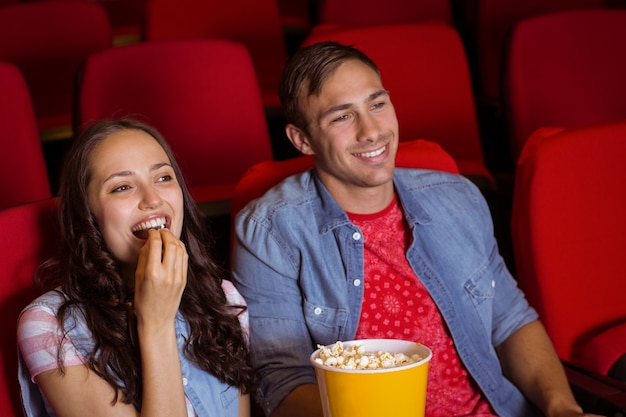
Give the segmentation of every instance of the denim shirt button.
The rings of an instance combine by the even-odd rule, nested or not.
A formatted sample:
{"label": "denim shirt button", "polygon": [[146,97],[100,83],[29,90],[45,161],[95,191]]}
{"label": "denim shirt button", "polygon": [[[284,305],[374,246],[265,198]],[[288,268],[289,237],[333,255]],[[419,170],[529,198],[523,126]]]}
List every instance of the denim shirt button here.
{"label": "denim shirt button", "polygon": [[182,379],[183,386],[186,386],[188,383],[188,379],[184,377]]}
{"label": "denim shirt button", "polygon": [[353,285],[356,287],[360,286],[361,282],[361,280],[360,279],[356,279],[353,281]]}
{"label": "denim shirt button", "polygon": [[317,306],[314,310],[314,314],[316,315],[320,315],[322,312],[322,308],[318,307]]}
{"label": "denim shirt button", "polygon": [[491,283],[492,288],[495,288],[496,284],[495,280],[492,280]]}
{"label": "denim shirt button", "polygon": [[360,240],[361,238],[361,234],[358,232],[354,232],[352,236],[353,240]]}

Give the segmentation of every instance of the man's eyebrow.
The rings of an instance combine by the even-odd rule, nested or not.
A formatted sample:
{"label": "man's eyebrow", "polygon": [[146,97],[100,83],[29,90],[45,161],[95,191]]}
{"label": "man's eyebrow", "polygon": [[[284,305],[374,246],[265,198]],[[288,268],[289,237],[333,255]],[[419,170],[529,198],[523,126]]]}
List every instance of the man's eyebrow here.
{"label": "man's eyebrow", "polygon": [[345,103],[347,104],[343,104],[331,107],[322,113],[319,118],[321,120],[325,118],[329,115],[334,113],[343,111],[351,108],[355,106],[351,103]]}
{"label": "man's eyebrow", "polygon": [[[129,170],[123,170],[125,171],[121,171],[111,174],[102,182],[105,183],[115,178],[132,176],[133,175],[133,171]],[[166,162],[159,162],[161,163],[157,163],[150,166],[150,171],[154,171],[159,169],[163,167],[163,166],[167,166],[171,167],[171,164]]]}
{"label": "man's eyebrow", "polygon": [[385,95],[389,96],[389,91],[384,89],[382,89],[373,93],[368,97],[367,101],[373,101],[380,97],[381,96]]}
{"label": "man's eyebrow", "polygon": [[[330,114],[337,112],[343,111],[354,107],[354,103],[347,103],[334,106],[328,109],[321,114],[319,118],[320,120],[326,117]],[[368,103],[374,101],[380,97],[384,95],[389,95],[389,90],[381,89],[369,95],[364,101],[364,102]]]}

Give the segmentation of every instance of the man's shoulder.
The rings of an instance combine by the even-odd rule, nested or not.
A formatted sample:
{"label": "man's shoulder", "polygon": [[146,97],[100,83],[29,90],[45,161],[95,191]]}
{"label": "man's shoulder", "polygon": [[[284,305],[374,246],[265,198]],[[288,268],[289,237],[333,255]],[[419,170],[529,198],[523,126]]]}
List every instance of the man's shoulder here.
{"label": "man's shoulder", "polygon": [[400,181],[406,186],[413,189],[420,188],[429,188],[437,186],[470,186],[471,182],[468,179],[461,175],[443,171],[425,169],[407,168],[396,168],[395,173],[395,177],[396,181]]}
{"label": "man's shoulder", "polygon": [[316,188],[313,182],[313,175],[310,170],[287,177],[272,187],[259,197],[249,202],[239,214],[239,216],[243,216],[260,215],[264,217],[268,217],[275,212],[292,208],[297,209],[306,205],[316,199]]}
{"label": "man's shoulder", "polygon": [[438,210],[442,205],[448,205],[451,207],[480,205],[483,198],[481,192],[474,183],[462,175],[441,171],[418,169],[413,169],[397,168],[395,174],[394,179],[397,192],[399,193],[406,204],[415,205],[418,201],[421,206],[426,208],[432,205]]}

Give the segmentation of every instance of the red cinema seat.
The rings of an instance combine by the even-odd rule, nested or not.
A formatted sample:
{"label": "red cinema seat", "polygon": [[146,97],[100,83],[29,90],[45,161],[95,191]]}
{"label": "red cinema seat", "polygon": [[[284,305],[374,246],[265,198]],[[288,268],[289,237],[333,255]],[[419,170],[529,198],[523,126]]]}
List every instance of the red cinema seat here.
{"label": "red cinema seat", "polygon": [[0,266],[0,313],[2,313],[0,347],[0,415],[4,417],[14,417],[23,416],[18,378],[16,327],[18,315],[22,309],[40,293],[33,281],[33,273],[41,263],[54,254],[59,245],[56,211],[57,199],[48,199],[0,210],[0,250],[3,254]]}
{"label": "red cinema seat", "polygon": [[454,23],[452,8],[450,0],[392,0],[384,2],[373,0],[321,0],[319,4],[319,12],[318,23],[342,26],[353,26],[377,24],[409,23],[432,19],[437,19],[452,24]]}
{"label": "red cinema seat", "polygon": [[236,42],[212,39],[188,40],[143,42],[107,50],[90,56],[84,67],[79,88],[78,117],[80,128],[97,119],[132,117],[143,121],[157,128],[164,136],[177,156],[194,197],[199,202],[229,199],[236,182],[252,164],[272,158],[271,144],[259,89],[250,57],[244,45]]}
{"label": "red cinema seat", "polygon": [[0,209],[6,208],[24,203],[51,197],[51,190],[44,156],[28,88],[19,70],[15,65],[0,61],[0,145],[3,149],[4,159],[1,165],[0,186]]}
{"label": "red cinema seat", "polygon": [[80,1],[36,1],[20,3],[0,8],[0,61],[8,61],[18,66],[26,81],[31,95],[39,131],[43,140],[67,139],[72,137],[72,119],[74,104],[76,74],[78,69],[87,56],[91,53],[112,47],[112,37],[110,24],[104,9],[98,4]]}
{"label": "red cinema seat", "polygon": [[540,16],[522,21],[515,27],[510,44],[504,90],[513,159],[517,158],[526,140],[535,129],[547,126],[578,127],[626,119],[626,27],[626,9],[594,9],[563,12]]}
{"label": "red cinema seat", "polygon": [[626,304],[622,298],[626,289],[624,277],[624,257],[626,246],[626,172],[623,165],[626,158],[626,121],[583,128],[543,128],[536,131],[528,140],[518,161],[515,183],[512,217],[512,232],[518,282],[532,305],[537,309],[560,358],[602,375],[611,375],[610,370],[618,359],[626,353]]}
{"label": "red cinema seat", "polygon": [[251,0],[233,1],[211,0],[147,0],[145,16],[145,41],[179,39],[202,38],[217,38],[228,39],[243,43],[248,49],[253,61],[263,98],[264,105],[269,109],[276,109],[280,107],[277,90],[279,78],[287,57],[286,45],[276,0]]}

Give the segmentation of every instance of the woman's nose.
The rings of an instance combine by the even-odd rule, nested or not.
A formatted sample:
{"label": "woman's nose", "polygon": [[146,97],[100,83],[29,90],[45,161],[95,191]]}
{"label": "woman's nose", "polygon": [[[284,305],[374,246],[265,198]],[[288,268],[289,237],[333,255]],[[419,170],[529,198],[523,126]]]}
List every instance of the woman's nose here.
{"label": "woman's nose", "polygon": [[154,188],[149,186],[144,186],[146,187],[142,187],[141,193],[140,208],[143,209],[151,209],[159,207],[162,203],[162,200],[159,194]]}

